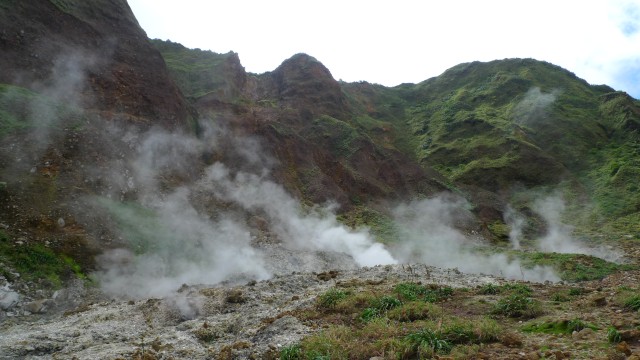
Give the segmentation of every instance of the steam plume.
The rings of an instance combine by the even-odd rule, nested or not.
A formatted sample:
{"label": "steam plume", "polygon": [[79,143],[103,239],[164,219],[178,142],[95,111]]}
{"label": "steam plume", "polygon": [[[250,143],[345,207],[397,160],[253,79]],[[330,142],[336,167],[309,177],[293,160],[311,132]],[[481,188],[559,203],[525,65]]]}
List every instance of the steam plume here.
{"label": "steam plume", "polygon": [[453,226],[465,222],[471,216],[467,209],[469,205],[465,200],[447,195],[442,195],[432,198],[401,205],[395,209],[394,214],[397,222],[405,231],[403,235],[403,242],[397,250],[398,258],[405,262],[420,262],[436,266],[448,268],[454,267],[464,272],[492,274],[514,279],[521,279],[535,281],[557,281],[560,279],[551,268],[538,266],[531,269],[523,268],[518,260],[509,260],[505,254],[483,255],[475,252],[476,248],[483,245],[478,239],[464,235]]}

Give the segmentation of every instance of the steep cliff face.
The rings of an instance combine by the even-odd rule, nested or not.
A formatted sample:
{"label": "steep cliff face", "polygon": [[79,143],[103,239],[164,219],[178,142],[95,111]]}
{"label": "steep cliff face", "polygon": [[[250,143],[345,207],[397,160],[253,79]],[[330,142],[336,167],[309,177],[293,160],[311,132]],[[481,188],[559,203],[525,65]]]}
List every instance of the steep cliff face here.
{"label": "steep cliff face", "polygon": [[0,45],[2,52],[0,59],[0,83],[11,84],[39,92],[48,91],[66,102],[78,103],[85,107],[113,113],[119,113],[174,127],[185,127],[191,115],[189,109],[180,92],[169,77],[162,57],[149,43],[145,33],[139,26],[126,1],[114,0],[79,1],[57,0],[52,1],[24,2],[5,1],[0,4],[2,27],[0,34]]}
{"label": "steep cliff face", "polygon": [[[170,77],[160,53],[152,46],[124,0],[104,0],[86,1],[57,0],[53,1],[0,1],[0,124],[0,223],[2,232],[25,247],[21,248],[10,243],[8,248],[17,253],[3,255],[19,259],[27,254],[49,259],[59,267],[47,274],[57,278],[61,269],[69,269],[64,259],[72,259],[87,269],[92,267],[94,255],[106,246],[100,234],[106,234],[108,226],[92,223],[93,219],[80,220],[88,214],[82,198],[109,192],[105,180],[109,169],[118,174],[114,164],[127,162],[134,151],[132,141],[126,139],[143,128],[159,127],[181,132],[191,132],[196,114]],[[98,230],[88,234],[88,226]]]}
{"label": "steep cliff face", "polygon": [[[239,133],[259,136],[265,149],[277,159],[277,164],[273,166],[274,177],[300,198],[313,203],[334,201],[341,205],[340,212],[348,212],[358,206],[389,200],[405,199],[420,194],[432,194],[447,189],[441,183],[444,179],[434,171],[421,166],[392,145],[378,143],[359,128],[357,116],[341,86],[322,63],[307,54],[298,54],[285,61],[274,71],[259,75],[243,73],[237,58],[210,53],[201,55],[200,63],[217,63],[217,87],[213,86],[194,102],[201,114],[215,122],[223,122]],[[183,49],[183,60],[175,64],[177,68],[184,68],[191,60],[191,50]],[[156,45],[161,50],[168,45],[156,41]],[[170,52],[172,61],[177,61],[175,52]]]}

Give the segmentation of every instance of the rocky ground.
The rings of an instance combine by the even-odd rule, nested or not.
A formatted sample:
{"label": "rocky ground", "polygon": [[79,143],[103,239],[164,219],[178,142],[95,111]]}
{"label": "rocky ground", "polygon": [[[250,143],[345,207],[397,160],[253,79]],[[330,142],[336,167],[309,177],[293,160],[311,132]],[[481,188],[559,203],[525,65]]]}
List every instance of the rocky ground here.
{"label": "rocky ground", "polygon": [[[392,265],[350,270],[295,273],[276,276],[270,280],[208,286],[184,286],[173,296],[162,299],[132,300],[110,300],[99,294],[98,288],[85,287],[80,281],[44,300],[24,299],[10,301],[11,293],[5,288],[1,294],[4,310],[0,331],[0,359],[258,359],[279,358],[282,349],[299,343],[303,338],[331,326],[332,310],[320,310],[317,298],[332,288],[385,293],[399,283],[417,283],[453,287],[455,295],[439,305],[448,311],[469,316],[479,308],[498,301],[500,294],[486,294],[479,290],[491,283],[497,287],[510,282],[491,276],[461,273],[454,269],[440,269],[423,265]],[[543,304],[543,313],[531,320],[495,316],[502,329],[499,340],[475,347],[467,358],[501,359],[637,359],[640,354],[640,318],[638,312],[627,311],[619,302],[621,291],[637,291],[640,280],[640,272],[626,272],[612,275],[600,281],[575,284],[524,284],[533,290],[533,297]],[[568,334],[525,333],[520,329],[527,324],[579,318],[597,328]],[[617,328],[624,341],[616,344],[606,341],[609,327]],[[562,300],[556,294],[572,294],[571,289],[580,289],[579,294]]]}

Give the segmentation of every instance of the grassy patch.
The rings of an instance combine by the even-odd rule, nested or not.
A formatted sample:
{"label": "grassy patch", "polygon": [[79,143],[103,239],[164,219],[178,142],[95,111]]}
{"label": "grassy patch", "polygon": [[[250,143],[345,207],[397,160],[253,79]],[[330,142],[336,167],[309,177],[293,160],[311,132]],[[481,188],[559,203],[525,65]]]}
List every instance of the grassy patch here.
{"label": "grassy patch", "polygon": [[515,318],[533,318],[539,316],[542,312],[541,304],[536,300],[521,294],[513,294],[502,298],[495,304],[493,312],[495,314]]}
{"label": "grassy patch", "polygon": [[[20,245],[12,243],[7,235],[0,231],[0,257],[5,261],[26,280],[46,279],[55,287],[60,287],[63,280],[73,274],[78,277],[85,278],[80,266],[71,258],[63,254],[56,253],[51,249],[39,243],[28,243]],[[3,269],[1,273],[10,281],[15,280],[8,269]]]}
{"label": "grassy patch", "polygon": [[516,254],[522,261],[524,267],[532,267],[538,265],[545,265],[550,266],[556,270],[560,276],[562,280],[573,282],[595,280],[599,280],[613,273],[620,271],[633,270],[636,266],[624,264],[617,264],[589,255],[576,254],[544,253],[540,252],[526,253],[525,252]]}
{"label": "grassy patch", "polygon": [[640,311],[640,295],[636,294],[628,297],[624,300],[623,305],[626,310],[631,311]]}
{"label": "grassy patch", "polygon": [[586,328],[590,328],[593,330],[597,330],[597,327],[584,321],[580,319],[573,319],[569,320],[553,321],[548,321],[536,323],[527,324],[520,329],[525,332],[537,333],[554,334],[571,334],[575,331],[579,331]]}
{"label": "grassy patch", "polygon": [[225,95],[223,91],[235,90],[231,80],[232,75],[230,72],[229,64],[233,59],[234,53],[220,54],[209,51],[205,51],[198,49],[188,49],[180,44],[162,40],[154,39],[151,42],[161,53],[173,78],[178,86],[186,96],[193,98],[197,98],[212,92],[220,92],[221,95]]}
{"label": "grassy patch", "polygon": [[318,297],[316,302],[317,306],[321,309],[334,309],[339,302],[347,298],[348,294],[343,291],[335,289],[331,289],[326,292],[322,294]]}

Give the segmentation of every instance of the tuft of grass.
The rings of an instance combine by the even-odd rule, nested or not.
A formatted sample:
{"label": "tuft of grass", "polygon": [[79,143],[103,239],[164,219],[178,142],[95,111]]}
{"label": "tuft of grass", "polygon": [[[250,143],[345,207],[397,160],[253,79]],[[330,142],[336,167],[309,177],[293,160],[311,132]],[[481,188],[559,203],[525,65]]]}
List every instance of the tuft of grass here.
{"label": "tuft of grass", "polygon": [[365,308],[361,313],[360,317],[363,321],[367,322],[382,316],[392,309],[402,306],[402,302],[398,299],[392,296],[387,295],[380,298],[377,298],[371,301],[370,307]]}
{"label": "tuft of grass", "polygon": [[494,314],[515,318],[533,318],[539,316],[542,312],[540,303],[536,300],[521,294],[516,293],[501,299],[495,304],[493,311]]}
{"label": "tuft of grass", "polygon": [[571,296],[579,296],[584,294],[585,292],[584,288],[579,288],[579,287],[577,288],[573,288],[569,289],[569,290],[568,294]]}
{"label": "tuft of grass", "polygon": [[403,299],[407,301],[414,301],[418,299],[418,297],[422,296],[427,293],[427,288],[422,285],[414,283],[398,283],[394,288],[394,292]]}
{"label": "tuft of grass", "polygon": [[334,289],[330,289],[318,297],[316,304],[319,308],[324,309],[334,309],[339,302],[347,298],[348,294],[342,290]]}
{"label": "tuft of grass", "polygon": [[205,327],[203,326],[193,331],[193,335],[200,341],[205,343],[209,343],[212,342],[220,337],[220,335],[213,329],[209,327]]}
{"label": "tuft of grass", "polygon": [[296,360],[301,359],[301,349],[300,345],[296,344],[289,346],[287,346],[281,349],[280,354],[280,360]]}
{"label": "tuft of grass", "polygon": [[417,358],[429,358],[436,354],[448,354],[451,350],[453,346],[443,335],[441,332],[435,331],[428,329],[424,329],[420,331],[406,335],[405,340],[408,344],[411,356],[417,356]]}
{"label": "tuft of grass", "polygon": [[485,295],[493,295],[498,294],[501,290],[502,289],[498,286],[490,283],[484,285],[479,288],[478,293]]}
{"label": "tuft of grass", "polygon": [[634,296],[627,297],[624,301],[623,305],[626,310],[633,311],[640,311],[640,295],[632,295]]}
{"label": "tuft of grass", "polygon": [[436,305],[426,302],[415,301],[404,304],[403,306],[392,309],[387,314],[387,318],[402,322],[410,322],[428,319],[436,319],[442,315],[442,309]]}
{"label": "tuft of grass", "polygon": [[622,337],[619,331],[614,327],[609,327],[607,330],[607,339],[609,343],[616,344],[621,342],[622,341]]}
{"label": "tuft of grass", "polygon": [[529,296],[533,294],[533,290],[528,286],[523,284],[518,283],[514,283],[512,284],[506,284],[501,287],[506,290],[507,290],[512,293],[517,294],[526,295],[524,296]]}
{"label": "tuft of grass", "polygon": [[559,292],[555,293],[551,296],[551,301],[558,302],[565,302],[569,301],[569,298],[563,294]]}

